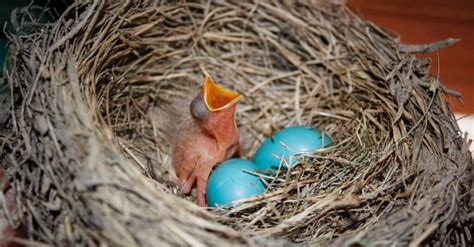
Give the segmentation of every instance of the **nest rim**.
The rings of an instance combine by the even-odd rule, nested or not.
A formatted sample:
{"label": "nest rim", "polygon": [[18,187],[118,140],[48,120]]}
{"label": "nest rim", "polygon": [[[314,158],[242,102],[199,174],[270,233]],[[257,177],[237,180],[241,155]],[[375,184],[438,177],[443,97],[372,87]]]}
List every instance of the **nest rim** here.
{"label": "nest rim", "polygon": [[[28,224],[32,238],[51,243],[82,241],[89,244],[104,242],[150,244],[146,237],[153,236],[167,244],[257,243],[276,244],[275,236],[300,243],[341,244],[386,241],[394,243],[461,243],[469,239],[466,230],[452,225],[473,225],[462,218],[468,214],[470,197],[467,188],[472,188],[472,163],[467,146],[444,98],[446,91],[428,71],[429,63],[404,50],[395,38],[371,23],[365,22],[340,5],[318,7],[299,2],[292,5],[265,2],[258,4],[214,2],[210,7],[200,3],[165,6],[159,11],[143,2],[108,3],[96,1],[89,5],[77,1],[61,18],[55,26],[36,31],[36,36],[11,35],[11,40],[16,50],[8,77],[15,103],[8,127],[15,134],[3,137],[7,165],[14,168],[9,175],[17,191],[17,199]],[[299,121],[311,126],[324,126],[337,143],[333,148],[308,156],[308,164],[280,176],[266,195],[249,199],[245,205],[228,210],[217,209],[209,213],[178,197],[171,166],[164,150],[155,148],[167,138],[149,112],[152,104],[168,105],[176,98],[186,98],[190,88],[205,75],[210,75],[235,90],[243,92],[246,99],[237,114],[238,124],[247,135],[250,158],[257,144],[276,129]],[[317,61],[312,56],[328,53],[314,44],[337,52]],[[419,225],[406,229],[396,224],[397,220]],[[139,210],[161,216],[147,220]],[[50,203],[59,201],[60,209],[53,214]],[[116,223],[112,227],[93,219],[94,217]],[[364,207],[375,208],[369,214],[359,213]],[[235,14],[244,21],[235,24],[231,15]],[[144,226],[155,226],[156,230],[138,231]],[[307,23],[297,13],[312,18]],[[415,217],[408,215],[411,210],[420,213]],[[333,188],[329,193],[320,193],[325,188]],[[185,33],[201,36],[195,40]],[[65,25],[67,19],[77,25]],[[123,203],[130,208],[117,209]],[[353,69],[343,74],[345,66]],[[451,195],[457,198],[453,207]],[[23,54],[33,57],[29,62]],[[66,225],[74,230],[62,230]],[[35,174],[28,177],[20,172]],[[142,137],[149,134],[154,140]],[[441,171],[444,177],[434,176]],[[245,66],[248,62],[259,66]]]}

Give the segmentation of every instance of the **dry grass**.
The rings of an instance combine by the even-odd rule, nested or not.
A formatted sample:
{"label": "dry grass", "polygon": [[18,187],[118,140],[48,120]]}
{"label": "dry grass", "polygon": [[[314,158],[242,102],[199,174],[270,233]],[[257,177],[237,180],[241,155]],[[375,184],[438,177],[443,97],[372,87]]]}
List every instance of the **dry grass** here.
{"label": "dry grass", "polygon": [[[397,38],[354,15],[342,5],[316,5],[299,1],[294,3],[257,1],[166,2],[159,4],[148,1],[96,1],[89,3],[78,1],[65,12],[57,23],[41,24],[24,12],[19,12],[18,33],[11,35],[14,51],[7,76],[11,86],[12,117],[2,133],[2,159],[9,167],[9,177],[18,193],[17,200],[25,218],[31,239],[56,245],[108,243],[114,245],[204,245],[264,244],[273,246],[286,241],[337,246],[354,244],[387,245],[447,244],[468,245],[472,240],[472,166],[467,141],[462,135],[445,100],[446,94],[457,95],[441,86],[438,78],[429,75],[430,61],[416,58],[413,52],[434,51],[454,41],[450,40],[425,46],[401,46]],[[218,82],[244,94],[237,113],[237,120],[248,157],[252,157],[259,144],[273,132],[285,126],[300,124],[317,127],[329,133],[335,146],[305,157],[298,167],[272,178],[265,195],[249,199],[240,207],[229,209],[203,210],[178,195],[174,186],[175,175],[170,162],[165,124],[171,106],[183,104],[205,75],[210,75]]]}

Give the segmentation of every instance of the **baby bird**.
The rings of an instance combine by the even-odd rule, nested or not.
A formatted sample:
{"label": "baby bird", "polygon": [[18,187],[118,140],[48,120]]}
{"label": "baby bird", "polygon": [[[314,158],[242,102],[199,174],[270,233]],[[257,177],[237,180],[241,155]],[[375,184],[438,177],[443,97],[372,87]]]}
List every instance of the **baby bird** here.
{"label": "baby bird", "polygon": [[239,144],[239,133],[235,121],[235,114],[237,102],[242,95],[226,89],[221,86],[214,83],[211,78],[206,76],[202,89],[199,93],[192,101],[190,105],[190,112],[191,118],[185,119],[186,123],[176,123],[181,126],[173,136],[172,145],[172,159],[178,178],[178,185],[185,194],[189,194],[196,183],[197,191],[197,204],[201,206],[206,206],[206,197],[207,183],[209,175],[215,165],[237,154],[242,155]]}

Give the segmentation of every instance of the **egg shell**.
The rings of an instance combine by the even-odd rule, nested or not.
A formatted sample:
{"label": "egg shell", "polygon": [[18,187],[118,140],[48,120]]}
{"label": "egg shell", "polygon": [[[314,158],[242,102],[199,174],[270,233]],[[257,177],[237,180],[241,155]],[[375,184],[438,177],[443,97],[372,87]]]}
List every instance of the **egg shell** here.
{"label": "egg shell", "polygon": [[244,159],[230,159],[219,164],[210,175],[207,186],[207,203],[209,207],[222,206],[227,207],[232,205],[232,202],[241,199],[256,195],[263,194],[265,190],[265,186],[261,180],[256,176],[248,173],[249,172],[254,172],[256,168],[255,164],[248,160]]}
{"label": "egg shell", "polygon": [[[257,151],[254,157],[254,162],[260,170],[271,170],[278,169],[281,163],[283,168],[288,168],[288,164],[293,168],[298,162],[298,158],[294,156],[301,153],[313,152],[319,149],[327,147],[331,145],[330,137],[322,134],[319,130],[302,126],[293,126],[281,130],[266,140],[264,142]],[[284,159],[283,163],[281,159]]]}

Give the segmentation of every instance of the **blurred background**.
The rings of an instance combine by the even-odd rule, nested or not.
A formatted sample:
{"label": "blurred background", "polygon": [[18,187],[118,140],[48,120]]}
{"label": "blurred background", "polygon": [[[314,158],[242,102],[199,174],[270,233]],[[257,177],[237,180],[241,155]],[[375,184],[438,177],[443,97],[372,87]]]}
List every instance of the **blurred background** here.
{"label": "blurred background", "polygon": [[[461,39],[455,45],[440,50],[440,77],[444,85],[463,94],[464,105],[455,101],[451,101],[456,112],[463,113],[474,113],[474,0],[402,0],[348,0],[348,4],[355,13],[401,36],[401,42],[414,44],[429,43],[450,37]],[[432,73],[437,74],[437,62],[436,53],[427,55],[433,59]]]}
{"label": "blurred background", "polygon": [[[8,41],[3,30],[7,31],[12,29],[12,26],[7,24],[10,22],[10,17],[12,13],[15,9],[20,8],[26,7],[30,5],[35,5],[44,6],[48,8],[53,12],[62,13],[67,7],[67,6],[73,2],[73,0],[0,0],[0,40],[0,96],[6,93],[7,89],[3,79],[3,68],[4,62],[8,52]],[[0,113],[6,110],[4,109],[0,109]],[[46,15],[45,19],[49,17]]]}

